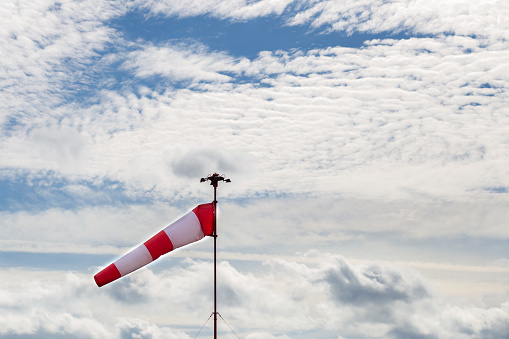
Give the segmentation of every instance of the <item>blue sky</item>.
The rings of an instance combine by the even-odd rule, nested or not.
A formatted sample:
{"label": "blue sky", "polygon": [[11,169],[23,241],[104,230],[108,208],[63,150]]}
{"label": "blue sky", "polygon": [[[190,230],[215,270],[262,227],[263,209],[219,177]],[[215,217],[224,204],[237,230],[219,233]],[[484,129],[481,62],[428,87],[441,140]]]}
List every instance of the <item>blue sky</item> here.
{"label": "blue sky", "polygon": [[[211,239],[206,239],[168,255],[117,282],[98,289],[92,275],[199,204],[212,200],[211,186],[198,183],[200,178],[217,171],[233,181],[220,187],[219,250],[220,312],[241,338],[498,338],[509,332],[509,302],[508,161],[509,8],[503,0],[468,1],[352,0],[171,1],[37,0],[28,4],[7,0],[0,4],[3,20],[0,24],[0,153],[0,338],[74,337],[79,338],[193,338],[211,313]],[[221,337],[232,337],[223,323]],[[203,332],[211,334],[211,321]]]}

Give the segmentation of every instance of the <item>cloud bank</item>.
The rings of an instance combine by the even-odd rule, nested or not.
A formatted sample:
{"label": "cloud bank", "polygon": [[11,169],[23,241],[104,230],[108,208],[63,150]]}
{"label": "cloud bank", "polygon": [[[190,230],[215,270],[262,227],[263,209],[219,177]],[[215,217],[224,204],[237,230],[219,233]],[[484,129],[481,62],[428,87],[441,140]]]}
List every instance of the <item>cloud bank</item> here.
{"label": "cloud bank", "polygon": [[[377,263],[353,264],[338,256],[322,257],[322,263],[314,267],[280,260],[268,261],[265,269],[259,273],[243,273],[226,262],[220,263],[218,273],[221,278],[218,288],[219,308],[222,317],[242,336],[252,337],[299,338],[312,333],[324,335],[397,338],[410,337],[449,338],[499,338],[505,334],[509,325],[509,309],[507,303],[491,308],[472,305],[454,306],[435,293],[431,285],[416,272]],[[3,296],[0,307],[2,323],[0,332],[4,336],[12,335],[39,336],[44,335],[98,338],[103,337],[117,337],[188,338],[197,332],[209,314],[208,309],[212,307],[210,278],[213,269],[209,262],[189,261],[186,265],[158,273],[143,269],[110,286],[99,290],[90,283],[91,275],[53,272],[24,272],[17,270],[2,270],[1,275],[10,279],[2,288]],[[38,279],[30,281],[25,278],[30,275]],[[223,322],[221,331],[229,331]]]}

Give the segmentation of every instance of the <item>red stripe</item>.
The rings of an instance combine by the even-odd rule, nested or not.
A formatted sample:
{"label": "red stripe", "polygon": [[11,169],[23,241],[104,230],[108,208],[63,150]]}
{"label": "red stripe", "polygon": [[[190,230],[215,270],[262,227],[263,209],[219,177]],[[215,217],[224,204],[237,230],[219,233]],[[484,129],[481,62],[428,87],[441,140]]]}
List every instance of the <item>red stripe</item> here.
{"label": "red stripe", "polygon": [[153,260],[156,260],[160,256],[173,250],[173,244],[164,230],[158,233],[144,243],[145,247],[147,248],[151,255]]}
{"label": "red stripe", "polygon": [[202,204],[197,206],[193,211],[198,218],[202,228],[204,236],[209,236],[213,234],[213,230],[214,224],[213,226],[214,214],[214,206],[212,202],[207,204]]}
{"label": "red stripe", "polygon": [[113,281],[120,278],[122,276],[121,275],[116,266],[112,263],[94,276],[94,279],[97,285],[100,287]]}

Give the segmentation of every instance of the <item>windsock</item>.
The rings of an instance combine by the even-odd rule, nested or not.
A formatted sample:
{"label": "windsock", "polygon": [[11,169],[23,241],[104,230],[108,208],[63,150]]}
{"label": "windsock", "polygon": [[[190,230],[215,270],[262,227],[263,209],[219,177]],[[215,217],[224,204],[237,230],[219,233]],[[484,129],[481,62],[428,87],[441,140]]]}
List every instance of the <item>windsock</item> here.
{"label": "windsock", "polygon": [[205,236],[209,236],[213,234],[214,207],[213,203],[199,205],[181,218],[168,226],[148,240],[102,270],[94,276],[95,281],[99,287],[116,280],[152,262],[162,255],[182,246],[201,240]]}

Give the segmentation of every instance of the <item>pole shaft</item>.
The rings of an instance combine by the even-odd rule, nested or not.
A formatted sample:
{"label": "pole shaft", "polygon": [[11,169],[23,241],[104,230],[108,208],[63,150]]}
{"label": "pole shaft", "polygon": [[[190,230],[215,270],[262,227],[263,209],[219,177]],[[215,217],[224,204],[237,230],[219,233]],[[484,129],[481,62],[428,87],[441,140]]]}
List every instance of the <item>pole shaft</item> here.
{"label": "pole shaft", "polygon": [[214,184],[214,219],[213,223],[214,229],[214,339],[217,339],[217,300],[216,295],[217,297],[216,290],[216,251],[217,229],[217,223],[216,219],[217,213],[217,202],[216,197],[217,181],[215,186]]}

